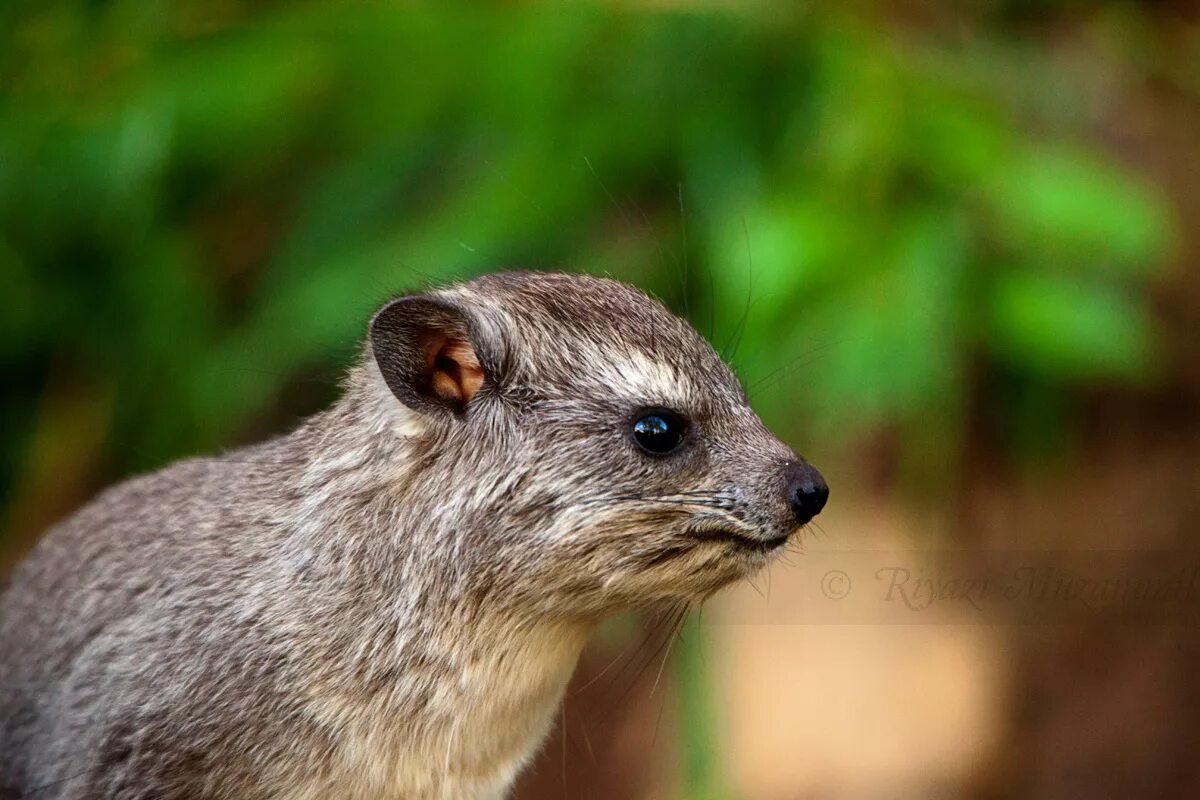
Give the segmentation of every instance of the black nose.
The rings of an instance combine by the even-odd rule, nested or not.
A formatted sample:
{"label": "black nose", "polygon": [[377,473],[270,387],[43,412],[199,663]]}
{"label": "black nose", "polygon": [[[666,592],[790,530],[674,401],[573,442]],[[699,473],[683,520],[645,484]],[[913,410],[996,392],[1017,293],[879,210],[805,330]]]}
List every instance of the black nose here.
{"label": "black nose", "polygon": [[825,507],[829,494],[829,490],[824,480],[818,471],[806,463],[800,463],[789,466],[787,474],[787,497],[797,523],[802,525],[812,520]]}

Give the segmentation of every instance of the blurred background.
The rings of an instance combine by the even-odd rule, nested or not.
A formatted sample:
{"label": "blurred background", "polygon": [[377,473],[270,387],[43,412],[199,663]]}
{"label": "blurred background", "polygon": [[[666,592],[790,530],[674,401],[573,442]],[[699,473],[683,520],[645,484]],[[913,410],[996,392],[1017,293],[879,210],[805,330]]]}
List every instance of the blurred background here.
{"label": "blurred background", "polygon": [[1144,549],[1192,563],[1200,496],[1200,14],[1192,3],[997,0],[818,3],[671,1],[450,4],[114,0],[10,0],[0,8],[0,564],[5,572],[42,530],[110,482],[190,454],[213,451],[284,431],[331,400],[374,306],[389,294],[510,266],[608,273],[655,293],[727,353],[766,423],[823,470],[833,499],[800,553],[707,606],[678,636],[651,621],[619,620],[589,647],[553,739],[518,788],[518,798],[1099,798],[1200,797],[1200,627],[1158,612],[1136,619],[1080,611],[1024,620],[839,617],[804,604],[830,563],[854,577],[864,561],[902,553],[933,570],[982,569],[1000,551],[1030,567],[1092,568],[1083,554]]}

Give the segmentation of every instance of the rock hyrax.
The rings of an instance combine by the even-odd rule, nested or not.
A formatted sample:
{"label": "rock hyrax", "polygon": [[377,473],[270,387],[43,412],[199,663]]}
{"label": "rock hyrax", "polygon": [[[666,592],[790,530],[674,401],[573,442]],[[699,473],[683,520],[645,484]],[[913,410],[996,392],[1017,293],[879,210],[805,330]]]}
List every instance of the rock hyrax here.
{"label": "rock hyrax", "polygon": [[612,280],[559,274],[505,273],[390,301],[372,318],[366,343],[337,403],[281,438],[214,457],[189,460],[111,488],[47,534],[15,573],[0,603],[0,796],[48,798],[238,798],[470,799],[502,797],[545,736],[588,631],[607,614],[662,602],[701,598],[765,565],[824,506],[828,490],[817,472],[764,428],[730,369],[693,329],[637,290]]}

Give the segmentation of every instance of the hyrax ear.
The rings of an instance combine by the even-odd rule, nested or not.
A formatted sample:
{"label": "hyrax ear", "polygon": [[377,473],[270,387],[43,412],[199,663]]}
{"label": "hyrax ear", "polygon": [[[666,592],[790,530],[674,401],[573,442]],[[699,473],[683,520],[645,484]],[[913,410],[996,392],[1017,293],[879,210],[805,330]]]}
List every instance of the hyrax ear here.
{"label": "hyrax ear", "polygon": [[417,410],[447,410],[462,413],[488,379],[488,371],[479,346],[480,332],[466,313],[445,300],[423,295],[394,299],[377,312],[370,325],[370,345],[375,360],[389,388],[400,401]]}

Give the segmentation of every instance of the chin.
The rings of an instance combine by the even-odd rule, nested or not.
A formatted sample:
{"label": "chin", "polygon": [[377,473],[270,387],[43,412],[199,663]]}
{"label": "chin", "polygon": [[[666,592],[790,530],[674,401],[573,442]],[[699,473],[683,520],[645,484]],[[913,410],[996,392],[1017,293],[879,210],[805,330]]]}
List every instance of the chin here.
{"label": "chin", "polygon": [[649,548],[632,556],[625,552],[610,561],[603,578],[597,575],[593,587],[587,593],[587,607],[611,613],[655,606],[662,603],[695,602],[705,600],[723,588],[753,575],[771,563],[785,551],[792,534],[768,538],[713,531],[700,536],[689,533],[673,539],[659,548]]}
{"label": "chin", "polygon": [[730,585],[752,576],[767,566],[785,550],[786,539],[772,546],[745,547],[735,543],[706,543],[698,547],[694,557],[680,559],[661,574],[656,576],[654,591],[650,593],[654,599],[675,599],[685,601],[702,601]]}

